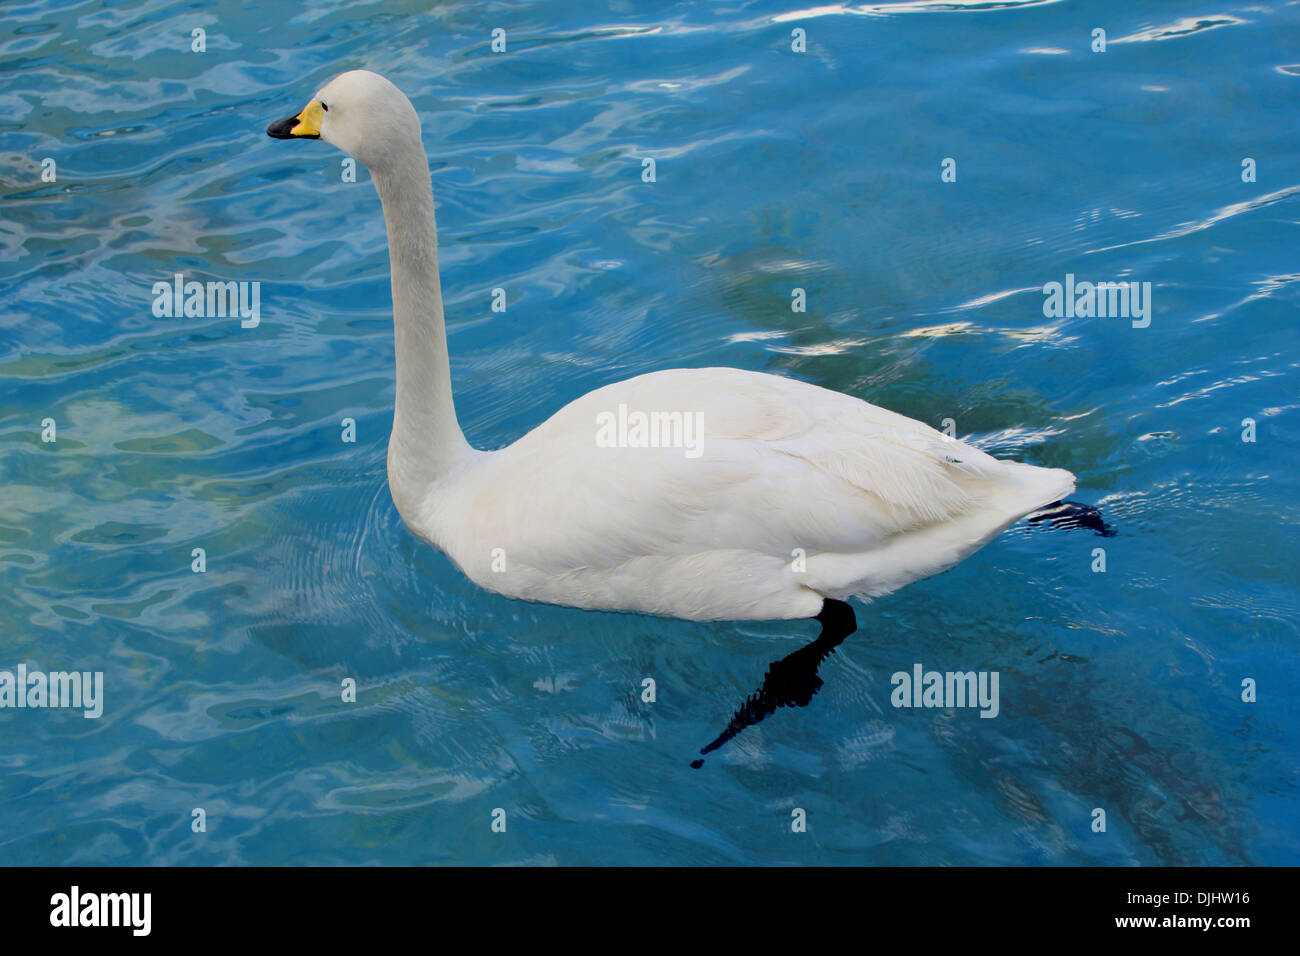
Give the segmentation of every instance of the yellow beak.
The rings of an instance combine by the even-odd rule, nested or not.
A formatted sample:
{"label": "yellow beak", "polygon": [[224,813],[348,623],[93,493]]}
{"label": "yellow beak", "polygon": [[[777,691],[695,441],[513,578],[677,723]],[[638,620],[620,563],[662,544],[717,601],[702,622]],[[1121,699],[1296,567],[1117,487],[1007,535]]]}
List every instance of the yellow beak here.
{"label": "yellow beak", "polygon": [[278,139],[301,138],[319,139],[323,107],[318,100],[312,99],[300,113],[293,117],[272,123],[267,129],[267,135]]}

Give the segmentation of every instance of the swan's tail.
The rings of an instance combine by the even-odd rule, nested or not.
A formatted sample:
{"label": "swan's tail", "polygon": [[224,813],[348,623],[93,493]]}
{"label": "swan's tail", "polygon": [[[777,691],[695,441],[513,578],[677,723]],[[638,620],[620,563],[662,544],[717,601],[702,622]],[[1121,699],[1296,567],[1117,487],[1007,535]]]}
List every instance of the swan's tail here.
{"label": "swan's tail", "polygon": [[1101,513],[1096,507],[1079,502],[1065,500],[1053,502],[1028,516],[1028,520],[1032,525],[1046,521],[1051,528],[1068,529],[1084,528],[1093,530],[1100,536],[1111,537],[1117,534],[1114,528],[1106,524]]}

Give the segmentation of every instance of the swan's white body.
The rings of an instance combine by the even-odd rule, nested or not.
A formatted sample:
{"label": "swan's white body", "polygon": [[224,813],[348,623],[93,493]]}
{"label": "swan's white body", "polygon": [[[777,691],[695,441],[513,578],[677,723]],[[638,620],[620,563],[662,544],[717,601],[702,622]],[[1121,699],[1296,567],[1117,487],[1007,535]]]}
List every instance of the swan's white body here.
{"label": "swan's white body", "polygon": [[[811,617],[820,611],[824,598],[875,597],[949,568],[1024,514],[1068,494],[1074,483],[1070,473],[998,460],[912,420],[842,394],[778,376],[722,368],[661,371],[603,387],[574,401],[517,442],[498,452],[469,454],[448,475],[414,497],[402,516],[412,530],[447,553],[476,584],[508,596],[588,608],[629,610],[695,619],[767,619]],[[701,455],[689,459],[680,448],[610,448],[595,444],[597,416],[620,406],[702,415]]]}
{"label": "swan's white body", "polygon": [[[1071,473],[997,459],[918,422],[840,393],[777,376],[725,368],[664,370],[609,385],[583,396],[505,449],[485,453],[470,448],[457,424],[452,401],[437,261],[436,227],[429,174],[414,110],[396,87],[376,74],[358,70],[338,77],[293,121],[353,154],[369,168],[383,203],[392,265],[398,389],[388,463],[390,489],[403,520],[416,535],[444,551],[478,586],[511,597],[586,608],[643,612],[699,620],[815,617],[826,599],[874,598],[951,567],[1024,515],[1067,495],[1075,486]],[[682,448],[604,447],[597,439],[600,416],[617,414],[620,405],[633,411],[698,416],[702,441],[694,458]]]}

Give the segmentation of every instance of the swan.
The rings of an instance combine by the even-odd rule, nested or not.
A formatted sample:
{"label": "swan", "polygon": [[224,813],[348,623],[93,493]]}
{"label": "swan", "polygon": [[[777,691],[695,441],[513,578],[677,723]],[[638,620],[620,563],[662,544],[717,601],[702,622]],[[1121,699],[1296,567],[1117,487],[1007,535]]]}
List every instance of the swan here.
{"label": "swan", "polygon": [[367,166],[382,204],[390,256],[396,363],[395,409],[386,462],[389,487],[401,519],[416,536],[446,554],[476,585],[507,597],[591,609],[661,615],[697,621],[817,618],[822,624],[821,655],[857,626],[849,599],[870,600],[952,567],[1025,515],[1061,501],[1076,485],[1071,472],[999,459],[924,424],[854,397],[778,375],[722,367],[665,369],[607,385],[574,400],[508,447],[484,452],[467,443],[454,409],[439,273],[434,199],[419,119],[410,101],[391,81],[373,72],[358,69],[335,77],[295,116],[272,123],[266,133],[276,139],[322,139]]}

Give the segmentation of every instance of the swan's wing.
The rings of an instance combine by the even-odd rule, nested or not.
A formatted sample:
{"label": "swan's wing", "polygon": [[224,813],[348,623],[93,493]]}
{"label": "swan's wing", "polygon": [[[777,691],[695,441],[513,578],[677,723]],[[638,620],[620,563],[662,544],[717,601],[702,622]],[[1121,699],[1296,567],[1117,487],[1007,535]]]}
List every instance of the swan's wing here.
{"label": "swan's wing", "polygon": [[[922,557],[936,568],[965,547],[975,548],[1004,525],[1072,488],[1069,473],[1000,461],[915,421],[851,397],[794,380],[732,369],[658,371],[583,395],[509,448],[485,457],[466,490],[448,504],[446,539],[438,542],[466,568],[455,548],[470,540],[481,555],[494,539],[520,564],[547,576],[612,571],[654,558],[689,568],[691,558],[708,555],[713,564],[698,571],[716,575],[725,560],[752,577],[757,567],[787,566],[795,555],[807,555],[812,573],[796,582],[837,581],[836,593],[881,593],[924,573],[914,555],[907,558],[909,570],[851,566],[910,537],[944,527],[953,533],[933,540]],[[602,447],[597,438],[600,425],[639,412],[696,416],[681,438],[698,441],[694,447]],[[881,577],[881,588],[854,578],[861,572]]]}

